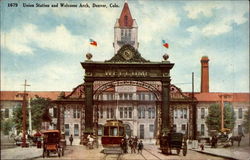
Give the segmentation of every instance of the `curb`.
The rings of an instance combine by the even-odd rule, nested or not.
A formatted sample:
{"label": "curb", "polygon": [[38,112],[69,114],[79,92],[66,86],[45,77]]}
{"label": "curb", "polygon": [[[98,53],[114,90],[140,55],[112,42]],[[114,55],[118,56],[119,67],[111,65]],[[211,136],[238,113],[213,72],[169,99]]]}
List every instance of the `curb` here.
{"label": "curb", "polygon": [[228,156],[220,155],[208,152],[201,151],[192,149],[189,150],[195,151],[200,153],[205,154],[211,155],[224,158],[231,160],[239,160]]}

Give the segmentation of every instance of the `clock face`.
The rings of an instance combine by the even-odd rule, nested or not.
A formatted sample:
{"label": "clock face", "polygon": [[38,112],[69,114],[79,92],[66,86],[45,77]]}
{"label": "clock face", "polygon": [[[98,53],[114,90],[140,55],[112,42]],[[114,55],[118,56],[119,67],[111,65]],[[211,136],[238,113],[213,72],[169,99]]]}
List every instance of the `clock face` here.
{"label": "clock face", "polygon": [[124,51],[122,55],[124,59],[129,60],[133,57],[133,53],[129,50],[128,49]]}

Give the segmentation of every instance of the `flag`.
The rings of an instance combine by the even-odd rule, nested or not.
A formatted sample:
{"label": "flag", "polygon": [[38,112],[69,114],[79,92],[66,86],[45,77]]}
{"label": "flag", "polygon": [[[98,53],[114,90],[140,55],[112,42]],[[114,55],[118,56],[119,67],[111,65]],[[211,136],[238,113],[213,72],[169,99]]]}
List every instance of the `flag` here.
{"label": "flag", "polygon": [[89,39],[90,43],[90,45],[97,46],[97,42],[92,39]]}
{"label": "flag", "polygon": [[164,40],[162,40],[163,46],[167,48],[169,48],[169,44]]}

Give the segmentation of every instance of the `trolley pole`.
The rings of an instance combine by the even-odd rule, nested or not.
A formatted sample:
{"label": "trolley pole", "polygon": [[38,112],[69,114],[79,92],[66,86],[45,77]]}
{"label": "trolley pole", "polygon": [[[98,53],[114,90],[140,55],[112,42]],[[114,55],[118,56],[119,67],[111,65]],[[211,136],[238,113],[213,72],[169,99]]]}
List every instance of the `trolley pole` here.
{"label": "trolley pole", "polygon": [[22,147],[28,147],[27,143],[26,142],[26,110],[27,106],[26,95],[27,97],[26,92],[26,87],[31,85],[28,85],[26,80],[25,79],[24,88],[23,98],[22,109],[22,113],[23,117],[22,122],[22,128],[23,134],[22,143]]}

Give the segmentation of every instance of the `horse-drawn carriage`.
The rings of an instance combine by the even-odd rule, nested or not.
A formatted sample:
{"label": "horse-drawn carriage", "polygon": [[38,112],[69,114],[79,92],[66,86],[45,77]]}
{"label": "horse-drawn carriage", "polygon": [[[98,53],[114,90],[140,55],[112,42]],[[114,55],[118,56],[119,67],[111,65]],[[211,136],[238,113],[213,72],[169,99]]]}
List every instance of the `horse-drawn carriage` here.
{"label": "horse-drawn carriage", "polygon": [[162,153],[167,154],[172,154],[172,149],[175,149],[177,154],[179,155],[181,149],[183,153],[183,156],[186,156],[187,152],[187,143],[185,139],[183,134],[181,133],[171,132],[166,135],[161,136],[160,141],[160,148],[162,152]]}
{"label": "horse-drawn carriage", "polygon": [[58,154],[59,157],[64,155],[64,147],[65,147],[61,140],[61,134],[59,130],[48,130],[44,132],[43,133],[43,159],[45,156],[49,157],[50,153]]}

